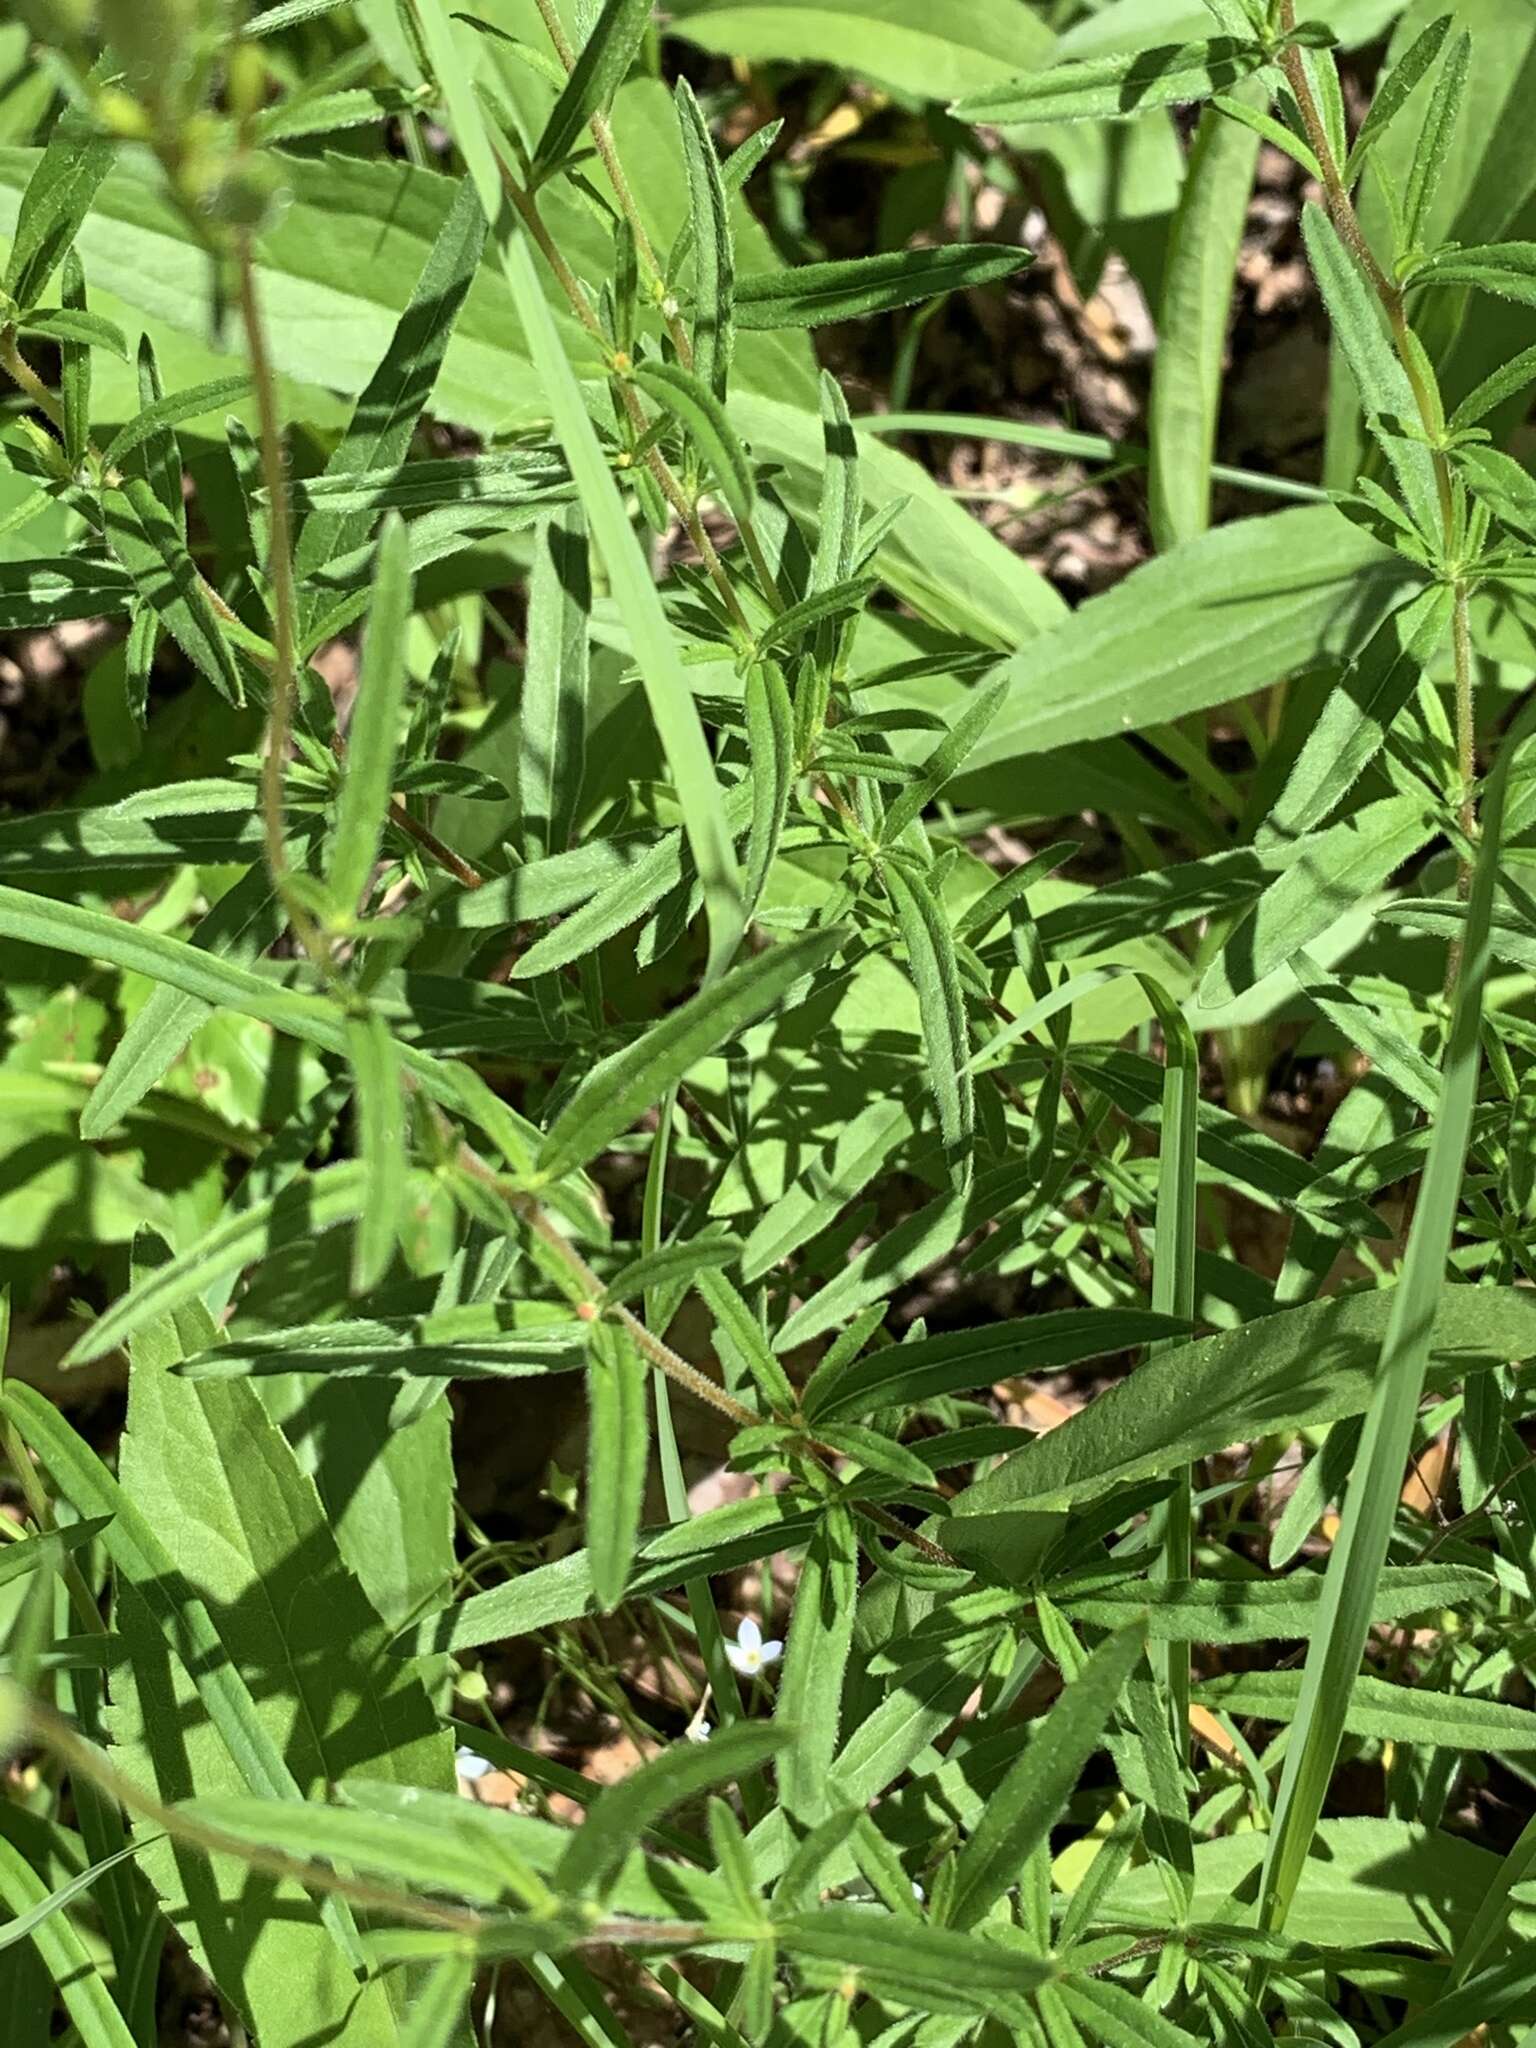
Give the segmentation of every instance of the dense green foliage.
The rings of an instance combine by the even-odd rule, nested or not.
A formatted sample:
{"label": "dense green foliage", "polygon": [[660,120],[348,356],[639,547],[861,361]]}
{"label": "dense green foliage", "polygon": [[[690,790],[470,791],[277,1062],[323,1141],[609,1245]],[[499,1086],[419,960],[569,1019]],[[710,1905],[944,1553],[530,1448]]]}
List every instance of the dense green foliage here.
{"label": "dense green foliage", "polygon": [[[651,0],[287,0],[244,24],[219,0],[22,0],[0,35],[1,631],[104,621],[83,688],[91,761],[66,809],[6,780],[0,906],[10,1036],[0,1063],[0,1268],[18,1324],[0,1407],[14,1511],[0,1563],[10,1780],[0,1813],[0,1993],[7,2047],[156,2048],[156,1979],[174,1937],[257,2048],[438,2048],[493,2037],[493,1985],[532,1982],[554,2039],[630,2043],[613,1971],[710,2048],[1442,2043],[1536,2040],[1532,1400],[1519,1367],[1536,1353],[1536,719],[1520,705],[1536,643],[1536,489],[1522,432],[1536,370],[1536,18],[1524,0],[1207,3],[962,0]],[[909,193],[860,255],[800,246],[771,85],[830,109],[848,79],[888,96],[944,191],[1036,189],[1086,288],[1120,250],[1158,313],[1145,451],[1046,425],[852,413],[809,329],[890,320],[902,395],[929,312],[1011,288],[1029,248],[948,235]],[[1290,154],[1313,183],[1302,233],[1333,340],[1326,474],[1318,483],[1213,467],[1233,266],[1261,144]],[[891,443],[910,428],[996,433],[1145,474],[1153,559],[1076,609]],[[488,1711],[505,1645],[613,1697],[601,1658],[641,1637],[692,1687],[602,1790]],[[480,1527],[455,1468],[449,1382],[503,1382],[499,1429],[578,1412],[585,1465],[541,1537]],[[1312,1143],[1259,1115],[1282,1046],[1347,1076]],[[1076,1370],[1082,1398],[1045,1434],[992,1391]],[[123,1430],[73,1412],[70,1374],[127,1372]],[[733,1487],[693,1512],[686,1450],[701,1415]],[[463,1796],[461,1745],[522,1785],[510,1808]],[[1386,43],[1368,106],[1342,89],[1337,52]],[[67,1356],[39,1360],[39,1301],[73,1297]],[[722,1608],[773,1613],[790,1569],[782,1654]],[[1212,526],[1213,481],[1241,486],[1244,514]],[[720,56],[763,66],[747,97]]]}

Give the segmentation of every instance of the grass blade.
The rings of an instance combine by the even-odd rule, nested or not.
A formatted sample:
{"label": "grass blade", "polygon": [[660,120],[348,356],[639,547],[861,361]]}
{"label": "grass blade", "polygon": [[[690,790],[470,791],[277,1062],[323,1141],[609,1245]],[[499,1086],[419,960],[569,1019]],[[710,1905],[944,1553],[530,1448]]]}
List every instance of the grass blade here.
{"label": "grass blade", "polygon": [[1310,1647],[1263,1866],[1259,1923],[1267,1929],[1283,1929],[1324,1804],[1367,1634],[1376,1581],[1385,1560],[1430,1350],[1435,1313],[1453,1235],[1478,1084],[1482,1004],[1490,957],[1490,930],[1508,772],[1536,719],[1536,706],[1529,706],[1507,736],[1483,804],[1481,837],[1466,916],[1464,948],[1443,1072],[1442,1093],[1399,1283],[1394,1290],[1378,1371],[1325,1580],[1323,1610]]}

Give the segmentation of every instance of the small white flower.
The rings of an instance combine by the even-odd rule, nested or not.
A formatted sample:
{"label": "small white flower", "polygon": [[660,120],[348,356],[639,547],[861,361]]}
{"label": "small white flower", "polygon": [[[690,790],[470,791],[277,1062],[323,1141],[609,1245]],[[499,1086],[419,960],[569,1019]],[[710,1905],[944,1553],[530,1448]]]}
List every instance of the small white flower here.
{"label": "small white flower", "polygon": [[701,1717],[696,1717],[685,1727],[684,1738],[691,1743],[700,1744],[708,1741],[713,1731],[711,1722]]}
{"label": "small white flower", "polygon": [[921,1904],[926,1903],[926,1893],[921,1883],[916,1880],[911,1880],[911,1892],[914,1899]]}
{"label": "small white flower", "polygon": [[456,1770],[459,1778],[468,1782],[474,1782],[491,1773],[495,1768],[492,1763],[468,1747],[461,1746],[456,1751]]}
{"label": "small white flower", "polygon": [[733,1669],[742,1677],[758,1677],[766,1667],[778,1661],[783,1651],[783,1643],[776,1639],[764,1641],[760,1626],[754,1618],[746,1617],[739,1625],[736,1643],[725,1643],[726,1655]]}

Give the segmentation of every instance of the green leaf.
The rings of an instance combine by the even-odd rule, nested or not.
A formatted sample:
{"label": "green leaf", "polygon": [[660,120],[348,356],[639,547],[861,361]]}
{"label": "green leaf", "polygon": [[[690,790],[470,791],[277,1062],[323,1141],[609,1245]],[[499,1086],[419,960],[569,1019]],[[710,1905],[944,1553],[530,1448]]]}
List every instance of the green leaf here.
{"label": "green leaf", "polygon": [[576,1369],[585,1364],[590,1326],[576,1320],[542,1324],[517,1323],[514,1310],[489,1302],[474,1302],[416,1317],[343,1320],[251,1333],[237,1332],[214,1348],[191,1357],[174,1370],[191,1379],[215,1379],[282,1374],[393,1376],[402,1374],[449,1378],[497,1377]]}
{"label": "green leaf", "polygon": [[[454,326],[479,264],[485,241],[485,218],[470,180],[456,183],[410,297],[355,406],[348,427],[312,489],[359,491],[366,477],[404,465],[418,420],[434,390]],[[371,530],[370,506],[327,500],[322,492],[298,533],[293,566],[301,585],[318,570],[365,543]],[[318,598],[310,597],[306,616],[313,618],[320,609]]]}
{"label": "green leaf", "polygon": [[1389,797],[1369,805],[1310,839],[1233,931],[1201,983],[1200,1000],[1205,1007],[1218,1010],[1286,963],[1299,950],[1308,946],[1361,901],[1371,896],[1434,835],[1435,823],[1419,795]]}
{"label": "green leaf", "polygon": [[741,523],[751,519],[755,494],[752,469],[731,425],[725,405],[698,376],[674,363],[646,362],[635,367],[633,381],[680,422],[693,439],[733,516]]}
{"label": "green leaf", "polygon": [[[810,1540],[816,1516],[797,1501],[769,1495],[692,1517],[689,1521],[642,1537],[627,1596],[631,1601],[730,1570],[745,1562]],[[579,1551],[519,1575],[516,1579],[428,1616],[398,1640],[396,1648],[403,1654],[465,1649],[573,1619],[589,1611],[594,1597],[589,1554]]]}
{"label": "green leaf", "polygon": [[[1396,1291],[1376,1291],[1310,1303],[1156,1354],[1057,1429],[1023,1447],[955,1500],[956,1512],[1062,1509],[1238,1443],[1360,1414],[1370,1402],[1376,1363],[1394,1305]],[[1518,1288],[1440,1287],[1425,1329],[1436,1387],[1456,1383],[1464,1374],[1507,1360],[1536,1356],[1536,1302]]]}
{"label": "green leaf", "polygon": [[367,1191],[354,1234],[350,1285],[354,1297],[369,1294],[382,1282],[394,1258],[407,1189],[404,1106],[399,1063],[386,1023],[375,1011],[348,1019],[346,1030],[348,1053],[356,1088],[357,1153]]}
{"label": "green leaf", "polygon": [[1413,272],[1409,283],[1473,287],[1526,304],[1536,304],[1536,242],[1510,242],[1445,250],[1433,254]]}
{"label": "green leaf", "polygon": [[1208,98],[1249,75],[1266,61],[1261,47],[1226,36],[1059,64],[1008,84],[962,98],[950,110],[960,121],[1001,126],[1043,122],[1129,118],[1153,108]]}
{"label": "green leaf", "polygon": [[[1232,285],[1258,153],[1258,137],[1212,109],[1205,110],[1196,129],[1170,231],[1158,320],[1158,345],[1153,359],[1149,419],[1148,513],[1155,545],[1163,551],[1206,530],[1210,522],[1211,474],[1228,331]],[[1268,97],[1260,84],[1243,85],[1237,105],[1266,105]]]}
{"label": "green leaf", "polygon": [[390,513],[381,529],[368,625],[364,640],[357,694],[348,733],[328,882],[331,900],[339,917],[352,917],[374,867],[393,788],[393,775],[405,688],[405,637],[415,597],[406,559],[406,528],[396,513]]}
{"label": "green leaf", "polygon": [[72,297],[67,283],[61,294],[66,302],[61,308],[37,310],[17,323],[20,333],[62,343],[72,343],[87,349],[100,348],[127,361],[128,351],[125,337],[115,324],[86,310],[83,300]]}
{"label": "green leaf", "polygon": [[243,373],[217,379],[156,399],[126,423],[102,451],[103,466],[108,469],[120,466],[128,454],[168,428],[187,420],[211,413],[248,394],[251,387],[250,375]]}
{"label": "green leaf", "polygon": [[955,243],[941,247],[888,252],[844,261],[812,263],[777,272],[759,272],[736,279],[736,324],[742,331],[808,327],[890,311],[954,290],[978,287],[1016,274],[1032,260],[1031,251],[1009,246]]}
{"label": "green leaf", "polygon": [[1082,1975],[1064,1981],[1054,1988],[1067,2012],[1083,2022],[1106,2048],[1199,2048],[1198,2038],[1148,2006],[1123,1986]]}
{"label": "green leaf", "polygon": [[893,903],[911,978],[916,989],[930,1083],[937,1106],[941,1132],[952,1181],[960,1189],[968,1186],[973,1168],[972,1147],[975,1119],[975,1083],[970,1067],[970,1045],[954,940],[942,906],[925,879],[890,863],[883,870],[883,880]]}
{"label": "green leaf", "polygon": [[536,188],[565,162],[582,131],[593,116],[604,113],[632,63],[650,19],[651,0],[606,0],[590,31],[565,86],[550,113],[532,157],[530,181]]}
{"label": "green leaf", "polygon": [[706,1744],[678,1743],[604,1791],[589,1807],[585,1820],[571,1839],[554,1874],[555,1889],[564,1897],[573,1898],[606,1889],[643,1832],[674,1807],[715,1785],[735,1782],[758,1769],[786,1747],[787,1731],[771,1724],[740,1722],[716,1732]]}
{"label": "green leaf", "polygon": [[846,1204],[857,1195],[914,1128],[914,1117],[902,1101],[877,1100],[863,1107],[757,1221],[747,1239],[742,1256],[742,1276],[747,1283],[757,1279],[827,1227]]}
{"label": "green leaf", "polygon": [[1029,1737],[1024,1751],[988,1801],[981,1819],[960,1852],[956,1866],[952,1922],[962,1928],[976,1925],[1014,1882],[1033,1849],[1047,1838],[1077,1783],[1082,1768],[1099,1744],[1125,1683],[1142,1652],[1142,1633],[1133,1627],[1111,1637],[1097,1649],[1077,1677],[1069,1682],[1045,1719]]}
{"label": "green leaf", "polygon": [[371,1194],[364,1164],[348,1161],[332,1165],[262,1201],[227,1217],[179,1257],[151,1269],[142,1281],[91,1323],[69,1352],[65,1363],[79,1365],[108,1354],[139,1332],[198,1299],[214,1282],[240,1271],[256,1259],[360,1216]]}
{"label": "green leaf", "polygon": [[1515,459],[1496,449],[1474,446],[1460,451],[1458,461],[1474,493],[1501,518],[1529,536],[1536,527],[1536,478]]}
{"label": "green leaf", "polygon": [[846,941],[845,929],[836,927],[803,934],[750,959],[667,1015],[628,1046],[591,1069],[547,1133],[537,1161],[540,1178],[551,1181],[587,1163],[665,1093],[696,1062],[778,1006],[800,980],[830,959]]}
{"label": "green leaf", "polygon": [[588,1420],[587,1484],[585,1504],[594,1593],[603,1612],[612,1612],[622,1601],[633,1560],[643,1501],[649,1449],[646,1366],[626,1331],[606,1322],[595,1326],[587,1374]]}
{"label": "green leaf", "polygon": [[1301,751],[1263,828],[1260,844],[1299,836],[1319,825],[1340,802],[1381,747],[1395,719],[1408,702],[1447,632],[1453,607],[1451,589],[1439,584],[1427,587],[1387,617],[1330,693],[1319,717],[1307,732]]}
{"label": "green leaf", "polygon": [[1444,168],[1453,145],[1459,114],[1466,87],[1472,47],[1470,35],[1463,33],[1450,45],[1433,86],[1412,161],[1403,208],[1404,240],[1409,251],[1418,247],[1424,236]]}
{"label": "green leaf", "polygon": [[1521,351],[1494,370],[1458,404],[1449,423],[1454,430],[1473,425],[1536,379],[1536,345]]}
{"label": "green leaf", "polygon": [[1028,643],[1007,665],[1010,697],[973,755],[959,793],[976,772],[1031,755],[1142,729],[1229,701],[1364,643],[1389,598],[1419,578],[1330,506],[1300,508],[1224,525],[1138,568],[1104,594],[1091,598],[1062,623]]}
{"label": "green leaf", "polygon": [[1453,17],[1444,15],[1431,22],[1378,79],[1369,109],[1359,128],[1343,173],[1346,186],[1353,185],[1370,153],[1440,51]]}
{"label": "green leaf", "polygon": [[784,1369],[770,1347],[762,1329],[747,1302],[719,1269],[712,1267],[700,1272],[697,1286],[715,1320],[719,1332],[723,1333],[773,1412],[786,1415],[794,1413],[797,1395]]}
{"label": "green leaf", "polygon": [[[1308,255],[1333,326],[1335,345],[1343,354],[1368,419],[1383,416],[1417,424],[1419,412],[1413,389],[1387,334],[1379,302],[1359,266],[1320,207],[1309,203],[1303,211],[1302,224]],[[1382,436],[1382,445],[1408,509],[1422,534],[1438,534],[1440,527],[1439,503],[1430,451],[1422,442],[1389,432]]]}
{"label": "green leaf", "polygon": [[[1501,1701],[1469,1695],[1457,1695],[1362,1675],[1354,1679],[1343,1722],[1344,1734],[1402,1744],[1419,1743],[1431,1747],[1482,1752],[1492,1755],[1524,1755],[1536,1750],[1536,1712]],[[1205,1682],[1198,1690],[1198,1701],[1217,1711],[1288,1724],[1298,1716],[1304,1674],[1296,1671],[1260,1671],[1227,1674]]]}
{"label": "green leaf", "polygon": [[247,863],[260,856],[261,838],[251,785],[224,778],[211,778],[140,791],[115,803],[83,810],[58,810],[0,821],[0,872],[29,877],[109,875],[115,871],[159,871],[189,864]]}
{"label": "green leaf", "polygon": [[774,1719],[794,1737],[778,1764],[778,1795],[797,1825],[813,1826],[829,1811],[828,1774],[836,1754],[842,1716],[843,1686],[852,1645],[858,1590],[858,1550],[851,1511],[836,1502],[825,1510],[803,1560],[796,1589]]}
{"label": "green leaf", "polygon": [[1056,1967],[1050,1960],[951,1930],[850,1906],[826,1905],[814,1911],[775,1920],[774,1931],[785,1953],[796,1960],[808,1982],[839,1993],[851,1978],[876,1997],[927,2012],[1004,2017],[1008,2002],[1047,1981]]}
{"label": "green leaf", "polygon": [[[60,394],[63,417],[62,430],[66,460],[77,473],[85,461],[90,440],[91,400],[91,361],[89,340],[67,334],[59,336]],[[85,311],[85,279],[78,257],[72,249],[65,254],[61,291],[68,311],[63,317],[90,324],[90,317]]]}
{"label": "green leaf", "polygon": [[94,131],[86,118],[68,109],[58,121],[46,149],[40,154],[22,195],[9,256],[0,286],[24,312],[36,306],[66,251],[71,248],[114,157],[112,138]]}
{"label": "green leaf", "polygon": [[678,79],[674,100],[686,172],[689,209],[687,227],[694,257],[692,341],[695,371],[704,388],[719,401],[727,396],[736,325],[736,257],[725,180],[710,133],[687,78]]}
{"label": "green leaf", "polygon": [[138,593],[156,611],[165,627],[195,667],[230,704],[244,704],[243,682],[222,623],[216,614],[206,585],[200,580],[176,520],[165,508],[144,477],[129,475],[120,488],[103,489],[101,503],[107,539]]}
{"label": "green leaf", "polygon": [[919,778],[907,787],[888,808],[880,835],[883,844],[894,844],[912,821],[917,820],[935,796],[954,778],[989,727],[1007,692],[1006,681],[998,679],[978,687],[970,696],[963,711],[919,769]]}
{"label": "green leaf", "polygon": [[[1086,1360],[1178,1335],[1188,1326],[1175,1318],[1139,1309],[1074,1309],[1055,1311],[891,1345],[837,1365],[831,1356],[813,1372],[801,1395],[803,1411],[812,1423],[865,1416],[880,1408],[911,1405],[982,1388],[1019,1375],[1062,1369]],[[791,1320],[775,1347],[781,1351],[800,1341]]]}
{"label": "green leaf", "polygon": [[749,915],[756,910],[771,872],[793,792],[795,772],[794,713],[783,672],[776,662],[754,662],[748,669],[744,687],[744,704],[749,748],[752,807],[745,861],[745,894]]}
{"label": "green leaf", "polygon": [[[1075,1621],[1110,1630],[1141,1624],[1153,1643],[1235,1643],[1308,1639],[1315,1628],[1323,1590],[1323,1574],[1304,1570],[1274,1579],[1169,1579],[1077,1593],[1066,1583],[1052,1595],[1064,1613]],[[1458,1567],[1385,1567],[1377,1583],[1371,1609],[1372,1623],[1384,1623],[1473,1601],[1490,1590],[1486,1575]],[[1536,1728],[1536,1714],[1523,1717]],[[1250,1710],[1238,1705],[1231,1710],[1240,1714]]]}
{"label": "green leaf", "polygon": [[1317,1825],[1343,1733],[1343,1721],[1367,1636],[1371,1598],[1390,1540],[1418,1403],[1428,1370],[1446,1262],[1453,1238],[1478,1083],[1483,992],[1491,955],[1489,925],[1496,884],[1508,774],[1536,718],[1536,707],[1527,707],[1509,733],[1486,791],[1450,1032],[1443,1067],[1442,1092],[1399,1283],[1391,1295],[1391,1308],[1362,1434],[1326,1576],[1323,1610],[1309,1649],[1297,1718],[1286,1756],[1264,1868],[1259,1920],[1266,1929],[1283,1928]]}
{"label": "green leaf", "polygon": [[9,1542],[0,1553],[0,1585],[7,1584],[41,1567],[56,1570],[77,1549],[93,1541],[105,1525],[100,1519],[80,1522],[58,1529],[45,1530],[18,1541]]}
{"label": "green leaf", "polygon": [[585,769],[592,591],[584,520],[573,507],[539,526],[529,584],[527,643],[519,717],[518,798],[525,857],[531,860],[563,850],[569,844],[579,807]]}

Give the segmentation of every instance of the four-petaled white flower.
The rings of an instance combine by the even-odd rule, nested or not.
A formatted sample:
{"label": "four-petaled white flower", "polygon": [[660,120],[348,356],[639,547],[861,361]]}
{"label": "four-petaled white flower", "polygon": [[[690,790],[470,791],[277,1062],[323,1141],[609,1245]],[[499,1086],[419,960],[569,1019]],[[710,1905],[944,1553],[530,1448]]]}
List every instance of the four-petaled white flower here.
{"label": "four-petaled white flower", "polygon": [[783,1643],[777,1639],[764,1641],[760,1626],[754,1618],[746,1617],[739,1624],[736,1643],[726,1643],[724,1647],[729,1662],[738,1675],[751,1678],[761,1675],[765,1668],[778,1661],[783,1651]]}
{"label": "four-petaled white flower", "polygon": [[477,1781],[492,1772],[495,1768],[492,1763],[468,1747],[461,1746],[456,1751],[456,1771],[459,1778],[468,1782]]}

